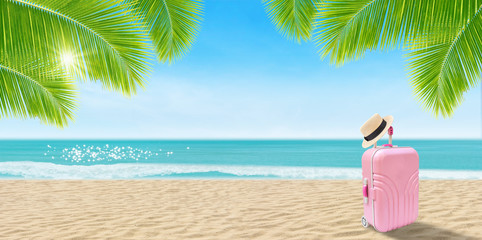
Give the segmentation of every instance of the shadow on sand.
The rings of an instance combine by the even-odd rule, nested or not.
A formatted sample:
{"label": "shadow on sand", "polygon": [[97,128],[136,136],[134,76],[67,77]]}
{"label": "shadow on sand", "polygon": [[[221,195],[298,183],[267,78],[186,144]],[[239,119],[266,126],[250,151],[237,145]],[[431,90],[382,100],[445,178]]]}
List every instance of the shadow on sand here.
{"label": "shadow on sand", "polygon": [[394,239],[413,240],[418,239],[416,240],[434,239],[432,240],[447,239],[454,240],[458,239],[462,240],[476,240],[475,237],[468,236],[458,233],[426,223],[422,222],[416,222],[412,224],[399,229],[394,230],[383,234]]}

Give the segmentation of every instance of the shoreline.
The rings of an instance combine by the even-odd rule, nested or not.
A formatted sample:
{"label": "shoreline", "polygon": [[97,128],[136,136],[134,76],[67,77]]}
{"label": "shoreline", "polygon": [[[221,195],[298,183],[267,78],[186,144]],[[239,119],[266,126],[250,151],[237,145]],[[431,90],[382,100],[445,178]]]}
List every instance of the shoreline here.
{"label": "shoreline", "polygon": [[420,180],[419,218],[414,224],[386,233],[379,233],[370,228],[366,229],[361,226],[360,219],[363,213],[361,189],[361,180],[349,180],[265,179],[261,180],[243,179],[210,179],[196,180],[192,179],[78,180],[0,180],[0,194],[4,197],[0,206],[0,239],[107,239],[323,239],[438,239],[443,238],[478,239],[482,230],[482,180]]}
{"label": "shoreline", "polygon": [[[49,162],[16,161],[10,162],[0,162],[0,180],[5,179],[23,180],[24,179],[63,179],[67,180],[72,179],[84,180],[91,179],[110,179],[115,180],[144,179],[148,180],[167,179],[214,179],[218,180],[229,179],[242,179],[257,180],[261,179],[292,180],[304,179],[313,180],[357,180],[361,178],[361,167],[339,167],[309,166],[286,166],[256,165],[200,164],[148,163],[126,163],[104,164],[80,165],[75,164],[67,165]],[[420,179],[452,180],[453,179],[476,180],[482,180],[482,169],[473,170],[465,169],[428,169],[422,168],[420,171]]]}
{"label": "shoreline", "polygon": [[[306,182],[315,181],[335,181],[333,182],[342,181],[350,181],[348,182],[356,181],[362,181],[355,179],[299,179],[288,178],[284,179],[280,178],[247,178],[243,177],[237,178],[209,178],[205,177],[201,178],[189,178],[183,177],[177,178],[171,177],[173,178],[149,178],[127,179],[34,179],[12,178],[0,178],[0,187],[3,181],[20,182],[24,181],[29,182],[60,182],[64,181],[69,182],[97,182],[95,181],[104,182],[111,182],[109,181],[118,182],[133,182],[166,181],[211,181],[215,182],[220,181],[254,181],[258,182],[269,181],[278,181],[282,182],[297,181],[308,181]],[[454,181],[458,181],[481,182],[482,185],[482,179],[420,179],[419,181],[437,182],[442,181],[446,181],[450,182]]]}

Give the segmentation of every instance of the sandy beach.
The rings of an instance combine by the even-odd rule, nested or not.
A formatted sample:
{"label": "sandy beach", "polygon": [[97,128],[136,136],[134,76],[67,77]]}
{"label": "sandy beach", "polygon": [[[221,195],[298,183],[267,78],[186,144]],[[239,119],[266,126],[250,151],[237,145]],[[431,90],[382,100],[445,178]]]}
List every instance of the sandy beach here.
{"label": "sandy beach", "polygon": [[0,185],[0,239],[482,239],[482,181],[451,180],[447,181],[427,180],[420,182],[420,214],[416,223],[388,233],[378,233],[372,228],[364,229],[359,222],[362,214],[361,182],[353,180],[258,180],[132,180],[122,181],[8,180],[1,180]]}

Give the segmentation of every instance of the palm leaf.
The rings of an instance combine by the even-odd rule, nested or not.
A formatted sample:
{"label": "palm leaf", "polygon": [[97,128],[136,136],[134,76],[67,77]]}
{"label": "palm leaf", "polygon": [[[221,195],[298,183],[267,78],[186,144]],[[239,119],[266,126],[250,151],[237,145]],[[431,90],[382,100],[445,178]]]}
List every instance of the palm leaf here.
{"label": "palm leaf", "polygon": [[56,126],[61,128],[67,126],[69,120],[74,118],[73,112],[76,108],[76,91],[74,81],[67,76],[60,68],[56,68],[52,66],[44,66],[43,63],[36,62],[32,62],[18,66],[13,61],[4,62],[0,61],[0,118],[11,117],[23,119],[30,118],[38,118],[43,123]]}
{"label": "palm leaf", "polygon": [[449,26],[458,26],[464,23],[480,5],[478,1],[438,0],[399,0],[395,1],[385,0],[331,0],[319,4],[320,11],[315,17],[315,32],[314,41],[320,48],[319,52],[322,58],[330,56],[330,62],[341,65],[348,61],[362,58],[367,50],[387,50],[417,41],[421,44],[420,37],[432,32],[439,32],[439,38],[453,31]]}
{"label": "palm leaf", "polygon": [[138,86],[143,86],[145,75],[151,71],[148,65],[149,57],[149,47],[147,35],[129,7],[119,0],[107,0],[103,1],[91,0],[84,0],[80,1],[72,0],[59,1],[53,0],[0,0],[0,30],[3,35],[0,39],[0,44],[7,59],[15,52],[23,56],[31,55],[35,58],[51,62],[56,62],[63,57],[73,58],[70,68],[72,74],[81,79],[89,79],[101,82],[106,89],[117,91],[128,96],[135,93]]}
{"label": "palm leaf", "polygon": [[182,57],[189,51],[197,36],[201,26],[203,3],[201,0],[128,0],[134,7],[133,9],[138,11],[139,15],[147,26],[149,34],[155,48],[159,61],[172,63],[174,61]]}
{"label": "palm leaf", "polygon": [[417,48],[417,43],[411,46],[413,51],[408,54],[411,82],[418,97],[424,104],[426,108],[430,110],[437,116],[449,117],[453,114],[454,110],[463,100],[463,94],[471,88],[476,86],[480,80],[482,72],[482,4],[479,2],[479,9],[473,12],[471,17],[463,24],[459,25],[456,32],[444,36],[445,41],[430,41],[431,45],[427,46],[423,44]]}
{"label": "palm leaf", "polygon": [[479,47],[482,43],[480,37],[480,11],[482,0],[463,1],[453,0],[402,0],[398,1],[380,0],[332,0],[320,4],[321,11],[315,18],[315,41],[320,48],[320,53],[323,58],[330,55],[330,62],[340,65],[348,61],[361,58],[367,50],[386,50],[401,46],[412,52],[408,54],[411,83],[417,96],[423,103],[425,108],[433,112],[436,116],[441,115],[445,117],[451,116],[456,108],[463,100],[463,94],[478,83],[481,72],[480,67],[482,56]]}
{"label": "palm leaf", "polygon": [[311,38],[313,27],[313,19],[317,11],[317,4],[321,2],[321,0],[263,0],[267,14],[280,33],[291,40],[295,39],[298,43],[302,40],[306,41]]}

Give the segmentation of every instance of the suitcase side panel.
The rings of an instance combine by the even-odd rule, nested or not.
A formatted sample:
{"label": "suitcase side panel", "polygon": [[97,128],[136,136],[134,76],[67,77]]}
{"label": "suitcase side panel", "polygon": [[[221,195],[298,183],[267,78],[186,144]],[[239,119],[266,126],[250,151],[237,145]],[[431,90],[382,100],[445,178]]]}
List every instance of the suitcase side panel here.
{"label": "suitcase side panel", "polygon": [[407,148],[391,148],[381,149],[373,156],[373,182],[375,199],[373,207],[375,220],[373,225],[378,231],[383,232],[389,231],[409,224],[415,221],[418,215],[418,174],[419,162],[418,155],[414,149],[406,147]]}
{"label": "suitcase side panel", "polygon": [[[372,189],[372,183],[371,164],[371,160],[373,155],[376,150],[375,148],[371,148],[367,150],[366,150],[362,157],[362,179],[367,179],[367,185],[368,189]],[[370,191],[369,191],[367,201],[363,201],[364,211],[364,216],[369,224],[373,226],[373,213],[372,204],[373,194],[369,194],[374,192]]]}

